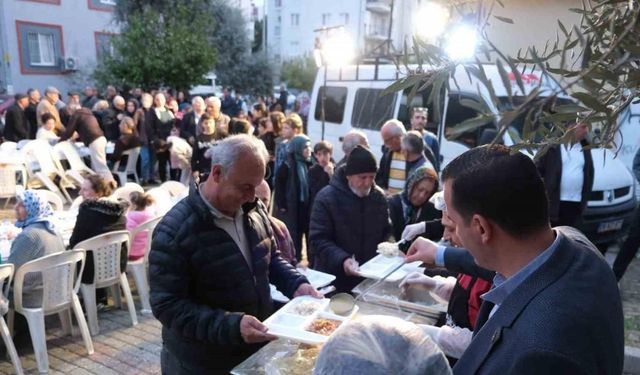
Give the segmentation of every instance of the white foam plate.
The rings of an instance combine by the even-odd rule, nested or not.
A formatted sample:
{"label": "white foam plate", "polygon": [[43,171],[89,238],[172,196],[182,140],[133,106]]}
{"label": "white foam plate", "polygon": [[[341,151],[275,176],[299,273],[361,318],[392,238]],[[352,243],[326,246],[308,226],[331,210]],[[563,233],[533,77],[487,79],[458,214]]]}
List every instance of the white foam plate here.
{"label": "white foam plate", "polygon": [[[319,299],[308,296],[301,296],[293,299],[270,317],[263,322],[268,328],[268,333],[272,334],[278,337],[289,339],[294,341],[312,345],[321,344],[327,341],[330,336],[321,335],[307,330],[307,328],[315,319],[329,319],[343,322],[338,328],[339,330],[344,322],[349,320],[357,313],[359,308],[357,304],[351,314],[347,317],[337,315],[332,312],[329,306],[329,299]],[[296,306],[305,301],[317,302],[318,308],[314,312],[307,316],[299,315],[296,311]]]}
{"label": "white foam plate", "polygon": [[[377,280],[382,278],[396,267],[404,262],[404,258],[400,256],[385,256],[380,254],[359,267],[359,271],[362,276],[366,278],[376,279]],[[399,269],[387,277],[386,281],[391,282],[395,282],[399,281],[411,272],[421,270],[421,261],[417,261],[415,262],[409,263]]]}
{"label": "white foam plate", "polygon": [[318,289],[328,285],[332,283],[337,277],[333,275],[308,268],[306,269],[298,268],[297,271],[307,278],[309,282],[314,288]]}

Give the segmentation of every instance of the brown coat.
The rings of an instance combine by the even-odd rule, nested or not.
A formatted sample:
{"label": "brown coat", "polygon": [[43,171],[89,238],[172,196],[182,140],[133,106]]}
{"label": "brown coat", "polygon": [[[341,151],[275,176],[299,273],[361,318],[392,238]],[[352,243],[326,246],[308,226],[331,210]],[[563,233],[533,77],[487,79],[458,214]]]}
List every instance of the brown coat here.
{"label": "brown coat", "polygon": [[42,127],[42,116],[46,113],[50,113],[54,118],[56,123],[54,129],[59,136],[65,129],[61,122],[60,115],[54,104],[52,104],[46,97],[41,100],[37,106],[36,112],[38,128]]}

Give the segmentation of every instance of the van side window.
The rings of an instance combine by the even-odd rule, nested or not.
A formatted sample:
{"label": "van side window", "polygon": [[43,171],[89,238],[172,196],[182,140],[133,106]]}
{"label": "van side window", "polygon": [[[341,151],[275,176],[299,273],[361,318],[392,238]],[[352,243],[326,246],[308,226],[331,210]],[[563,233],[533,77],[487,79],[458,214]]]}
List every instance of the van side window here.
{"label": "van side window", "polygon": [[461,101],[465,99],[477,102],[479,99],[473,95],[454,94],[449,96],[448,108],[445,120],[445,138],[450,141],[461,143],[471,148],[481,145],[490,143],[496,137],[497,130],[492,121],[488,121],[486,124],[472,130],[463,133],[455,137],[451,135],[452,128],[466,120],[477,117],[480,114],[474,109],[461,104]]}
{"label": "van side window", "polygon": [[396,94],[388,94],[381,97],[381,93],[385,90],[380,89],[360,88],[356,92],[351,122],[352,122],[352,127],[357,128],[373,130],[380,130],[381,126],[388,120],[393,118],[393,112],[395,108],[396,98]]}
{"label": "van side window", "polygon": [[[326,86],[325,111],[325,121],[333,123],[341,124],[343,120],[347,95],[347,87],[338,87]],[[322,97],[325,90],[325,85],[319,88],[314,118],[319,121],[322,121]]]}

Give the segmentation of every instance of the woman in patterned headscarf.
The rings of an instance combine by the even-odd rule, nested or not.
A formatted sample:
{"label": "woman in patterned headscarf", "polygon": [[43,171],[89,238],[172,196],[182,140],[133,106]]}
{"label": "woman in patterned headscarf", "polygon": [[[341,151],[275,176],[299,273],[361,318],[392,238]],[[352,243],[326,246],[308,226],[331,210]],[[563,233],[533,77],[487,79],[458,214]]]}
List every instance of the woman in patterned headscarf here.
{"label": "woman in patterned headscarf", "polygon": [[[424,236],[436,241],[440,239],[442,235],[442,228],[439,222],[441,215],[441,211],[437,210],[429,200],[438,191],[438,177],[436,172],[429,166],[422,166],[415,169],[406,180],[404,190],[392,196],[389,200],[390,217],[392,222],[394,238],[398,241],[401,239],[404,228],[408,225],[420,222],[427,222]],[[435,225],[429,225],[432,221],[436,221]]]}
{"label": "woman in patterned headscarf", "polygon": [[[16,236],[12,243],[7,263],[13,263],[17,271],[25,263],[47,255],[64,251],[64,244],[60,235],[54,230],[54,226],[51,220],[53,213],[52,209],[48,202],[44,199],[34,190],[26,190],[17,194],[17,199],[15,210],[17,221],[14,226],[22,229],[21,233]],[[39,293],[42,285],[40,274],[28,274],[25,278],[23,289],[23,305],[27,307],[38,305],[41,294]]]}

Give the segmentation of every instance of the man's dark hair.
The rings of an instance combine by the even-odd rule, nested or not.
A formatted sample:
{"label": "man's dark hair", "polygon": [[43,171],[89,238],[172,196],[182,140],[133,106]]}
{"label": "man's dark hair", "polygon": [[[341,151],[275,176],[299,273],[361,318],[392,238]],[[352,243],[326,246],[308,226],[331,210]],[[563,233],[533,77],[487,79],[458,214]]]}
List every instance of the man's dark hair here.
{"label": "man's dark hair", "polygon": [[475,213],[491,220],[512,236],[527,236],[548,225],[548,202],[543,182],[533,161],[525,155],[519,152],[512,154],[508,147],[501,145],[491,145],[474,148],[455,158],[443,171],[443,182],[450,182],[453,205],[467,223]]}
{"label": "man's dark hair", "polygon": [[248,121],[240,119],[234,119],[236,118],[232,119],[229,125],[229,133],[230,135],[239,134],[249,134],[251,130],[251,125]]}
{"label": "man's dark hair", "polygon": [[402,139],[402,147],[409,152],[413,154],[421,154],[424,149],[424,143],[423,139],[420,134],[416,131],[408,131]]}

